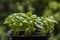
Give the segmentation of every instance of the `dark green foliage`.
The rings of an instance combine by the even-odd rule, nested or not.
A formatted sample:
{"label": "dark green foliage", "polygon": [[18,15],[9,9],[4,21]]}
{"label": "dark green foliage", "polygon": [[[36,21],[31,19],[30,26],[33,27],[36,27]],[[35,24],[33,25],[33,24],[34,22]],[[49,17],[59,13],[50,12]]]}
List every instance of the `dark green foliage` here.
{"label": "dark green foliage", "polygon": [[60,31],[59,32],[60,26],[60,0],[0,0],[0,24],[2,24],[3,23],[5,18],[9,15],[13,13],[20,13],[18,12],[22,13],[21,12],[27,13],[28,11],[32,11],[34,15],[35,14],[39,16],[42,16],[43,14],[46,15],[50,15],[54,16],[54,17],[59,23],[59,24],[56,28],[54,32],[56,33],[56,36]]}

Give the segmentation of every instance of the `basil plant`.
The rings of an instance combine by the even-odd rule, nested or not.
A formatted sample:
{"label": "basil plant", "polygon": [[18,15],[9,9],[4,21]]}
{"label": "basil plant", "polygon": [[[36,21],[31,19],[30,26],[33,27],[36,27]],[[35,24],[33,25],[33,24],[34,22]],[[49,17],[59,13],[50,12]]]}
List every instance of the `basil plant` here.
{"label": "basil plant", "polygon": [[39,17],[36,15],[32,14],[32,12],[29,12],[25,13],[14,13],[8,16],[5,20],[4,24],[7,24],[9,27],[11,31],[12,29],[14,35],[15,34],[16,35],[17,33],[18,35],[20,30],[24,30],[26,35],[30,35],[36,31],[36,30],[40,30],[41,35],[43,35],[47,33],[48,32],[52,32],[54,28],[54,24],[57,23],[55,19],[54,20],[53,16],[45,16]]}

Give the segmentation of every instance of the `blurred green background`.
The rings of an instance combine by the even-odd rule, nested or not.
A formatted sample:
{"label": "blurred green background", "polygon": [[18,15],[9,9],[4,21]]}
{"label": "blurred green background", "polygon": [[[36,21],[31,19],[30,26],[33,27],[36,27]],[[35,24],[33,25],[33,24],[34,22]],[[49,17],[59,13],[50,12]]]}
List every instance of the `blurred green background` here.
{"label": "blurred green background", "polygon": [[5,27],[7,26],[3,24],[5,18],[11,14],[13,13],[17,13],[21,12],[25,13],[29,11],[32,11],[33,13],[34,14],[39,15],[37,16],[50,15],[54,16],[54,17],[58,22],[59,23],[55,25],[55,29],[53,33],[54,34],[53,37],[50,38],[50,40],[60,40],[60,0],[0,0],[0,40],[8,40],[7,33],[8,29],[7,28],[9,27]]}

